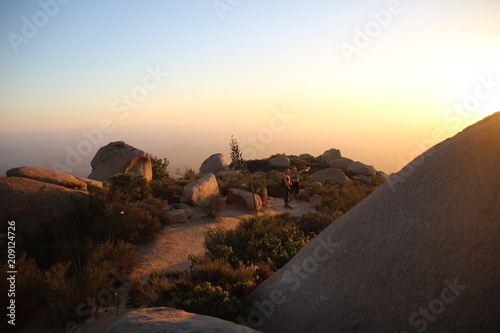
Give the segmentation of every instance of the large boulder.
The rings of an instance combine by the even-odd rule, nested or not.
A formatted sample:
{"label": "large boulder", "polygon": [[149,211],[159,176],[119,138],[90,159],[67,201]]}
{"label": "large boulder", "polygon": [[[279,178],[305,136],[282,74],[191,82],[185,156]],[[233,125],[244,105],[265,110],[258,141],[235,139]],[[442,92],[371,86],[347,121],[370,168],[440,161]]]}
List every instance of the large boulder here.
{"label": "large boulder", "polygon": [[181,202],[186,203],[200,207],[207,207],[214,196],[219,196],[219,189],[218,185],[215,175],[211,173],[206,175],[198,180],[188,184],[184,188],[181,197]]}
{"label": "large boulder", "polygon": [[213,173],[215,174],[225,169],[228,165],[225,158],[223,154],[219,153],[212,155],[204,161],[200,167],[200,173]]}
{"label": "large boulder", "polygon": [[350,165],[354,163],[355,162],[351,159],[343,157],[337,157],[339,158],[330,159],[328,162],[330,168],[340,169],[345,170],[347,170]]}
{"label": "large boulder", "polygon": [[270,159],[269,161],[270,165],[275,166],[290,166],[290,160],[288,157],[284,156],[277,156],[275,157]]}
{"label": "large boulder", "polygon": [[37,167],[29,167],[25,166],[11,169],[5,172],[8,177],[18,177],[30,179],[40,181],[40,182],[53,184],[76,190],[87,191],[87,183],[67,173],[60,172],[48,169]]}
{"label": "large boulder", "polygon": [[83,191],[75,190],[62,186],[26,178],[14,177],[6,177],[0,176],[0,220],[5,223],[11,220],[15,220],[19,229],[31,236],[38,232],[41,223],[52,220],[57,216],[63,214],[70,214],[76,209],[82,207],[87,210],[90,198],[88,193]]}
{"label": "large boulder", "polygon": [[362,175],[366,176],[371,177],[376,175],[376,171],[373,167],[357,161],[349,165],[347,169],[350,172],[355,175]]}
{"label": "large boulder", "polygon": [[[227,201],[229,203],[233,203],[240,204],[252,211],[254,211],[254,203],[251,192],[234,188],[230,188],[227,195],[228,196]],[[262,200],[260,196],[256,194],[254,194],[255,201],[255,205],[258,211],[262,209]]]}
{"label": "large boulder", "polygon": [[150,308],[140,309],[129,312],[113,324],[106,332],[111,333],[190,333],[253,333],[258,331],[231,322],[216,318],[207,316],[190,313],[176,309],[161,307],[156,308]]}
{"label": "large boulder", "polygon": [[321,170],[311,175],[311,179],[316,182],[320,182],[322,184],[334,184],[343,182],[348,181],[348,177],[340,170],[338,169],[326,168],[328,169]]}
{"label": "large boulder", "polygon": [[300,154],[299,157],[301,159],[312,159],[315,157],[310,154],[306,153],[303,154]]}
{"label": "large boulder", "polygon": [[105,146],[100,148],[94,157],[91,162],[92,171],[88,178],[96,180],[103,181],[113,175],[120,173],[132,173],[142,175],[148,180],[152,180],[152,166],[150,156],[145,152],[127,144],[121,140],[116,142],[112,142]]}
{"label": "large boulder", "polygon": [[323,153],[320,158],[320,160],[324,162],[328,162],[329,160],[338,158],[342,157],[341,154],[340,150],[338,149],[331,148]]}
{"label": "large boulder", "polygon": [[393,176],[371,195],[327,228],[310,242],[286,265],[257,288],[251,295],[255,307],[248,317],[240,318],[263,332],[431,332],[500,332],[500,113],[496,113],[426,151]]}

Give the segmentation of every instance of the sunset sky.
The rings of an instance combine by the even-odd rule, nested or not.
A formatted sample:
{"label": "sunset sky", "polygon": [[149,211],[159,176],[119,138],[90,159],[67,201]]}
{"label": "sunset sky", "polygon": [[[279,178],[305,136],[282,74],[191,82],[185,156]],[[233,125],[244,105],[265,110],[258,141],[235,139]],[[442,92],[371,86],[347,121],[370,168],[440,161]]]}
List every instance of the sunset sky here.
{"label": "sunset sky", "polygon": [[[339,148],[344,156],[373,165],[379,170],[394,172],[427,147],[455,134],[471,124],[500,109],[500,0],[404,0],[398,1],[266,0],[169,0],[161,1],[3,0],[0,4],[0,135],[1,175],[9,168],[25,165],[47,167],[63,164],[73,174],[87,176],[90,171],[90,161],[98,148],[112,141],[122,140],[138,148],[169,159],[172,168],[188,166],[197,170],[204,159],[213,153],[223,152],[229,159],[229,141],[232,134],[238,140],[246,158],[263,158],[275,153],[319,155],[330,148]],[[67,157],[71,152],[78,154],[81,160]]]}

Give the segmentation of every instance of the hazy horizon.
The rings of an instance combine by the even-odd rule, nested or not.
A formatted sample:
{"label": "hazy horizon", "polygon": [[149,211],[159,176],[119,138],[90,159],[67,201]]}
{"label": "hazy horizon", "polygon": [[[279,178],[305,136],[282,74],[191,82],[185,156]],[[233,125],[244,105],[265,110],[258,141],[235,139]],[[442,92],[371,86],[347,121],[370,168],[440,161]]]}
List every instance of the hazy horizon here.
{"label": "hazy horizon", "polygon": [[[319,155],[329,148],[339,148],[343,155],[389,173],[396,172],[419,153],[500,109],[500,43],[499,2],[495,0],[465,1],[442,0],[433,2],[402,0],[343,3],[321,0],[309,1],[192,1],[138,2],[108,1],[30,0],[26,1],[5,1],[0,4],[0,67],[2,79],[0,83],[0,175],[10,168],[26,165],[53,168],[84,177],[90,173],[90,161],[100,147],[114,141],[121,141],[170,161],[170,172],[189,167],[197,171],[202,161],[214,153],[223,153],[229,160],[229,141],[232,134],[237,139],[247,159],[264,158],[276,153]],[[69,150],[78,155],[67,161]]]}

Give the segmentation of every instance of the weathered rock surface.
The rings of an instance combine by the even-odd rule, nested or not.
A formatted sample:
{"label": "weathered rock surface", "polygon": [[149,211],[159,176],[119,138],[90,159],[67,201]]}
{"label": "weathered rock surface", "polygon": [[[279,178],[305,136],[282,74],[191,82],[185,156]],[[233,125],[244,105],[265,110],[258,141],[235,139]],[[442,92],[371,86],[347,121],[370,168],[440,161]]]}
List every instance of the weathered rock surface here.
{"label": "weathered rock surface", "polygon": [[370,177],[370,176],[374,176],[376,175],[376,171],[373,167],[357,161],[349,165],[350,166],[346,169],[355,175],[362,175]]}
{"label": "weathered rock surface", "polygon": [[87,191],[87,183],[67,173],[60,172],[48,169],[37,167],[32,167],[24,166],[22,167],[14,168],[7,171],[6,174],[9,177],[17,177],[30,179],[40,181],[40,182],[53,184],[76,190]]}
{"label": "weathered rock surface", "polygon": [[343,157],[337,157],[339,158],[330,159],[328,162],[330,168],[340,169],[345,170],[349,169],[348,168],[354,161],[351,159]]}
{"label": "weathered rock surface", "polygon": [[355,175],[351,178],[354,180],[356,180],[369,185],[370,184],[374,183],[373,182],[372,178],[368,177],[369,176],[359,175]]}
{"label": "weathered rock surface", "polygon": [[[251,296],[256,306],[247,321],[260,331],[277,333],[312,332],[500,332],[500,143],[500,113],[496,113],[435,146],[418,157],[391,178],[371,195],[331,225],[304,247],[288,264],[258,287]],[[266,305],[264,314],[262,304]]]}
{"label": "weathered rock surface", "polygon": [[348,181],[348,177],[341,171],[342,170],[329,168],[317,172],[311,175],[311,179],[316,182],[319,182],[323,184],[336,184],[336,183]]}
{"label": "weathered rock surface", "polygon": [[[252,197],[252,193],[241,189],[232,188],[228,190],[228,194],[227,203],[233,203],[240,204],[252,211],[254,211],[254,203]],[[255,204],[258,211],[262,209],[262,201],[259,195],[255,194]]]}
{"label": "weathered rock surface", "polygon": [[201,333],[257,333],[258,331],[237,324],[212,317],[190,313],[180,310],[169,308],[160,307],[158,308],[149,308],[136,310],[129,312],[111,326],[106,333]]}
{"label": "weathered rock surface", "polygon": [[11,220],[15,220],[18,227],[31,236],[39,230],[40,223],[51,220],[59,214],[69,214],[76,208],[80,206],[87,207],[89,203],[89,196],[87,192],[77,190],[73,190],[66,187],[38,181],[26,178],[14,177],[6,177],[0,176],[0,220],[5,222]]}
{"label": "weathered rock surface", "polygon": [[166,212],[163,217],[166,223],[170,224],[179,223],[185,223],[189,221],[190,217],[194,215],[194,210],[190,209],[177,209],[175,210],[171,210]]}
{"label": "weathered rock surface", "polygon": [[87,188],[88,192],[92,192],[96,191],[101,190],[105,187],[103,187],[103,182],[87,178],[77,176],[76,178],[81,181],[82,181],[87,184]]}
{"label": "weathered rock surface", "polygon": [[269,160],[269,163],[273,166],[290,166],[290,160],[288,157],[284,156],[277,156]]}
{"label": "weathered rock surface", "polygon": [[215,174],[225,169],[228,165],[225,158],[223,154],[219,153],[212,155],[204,161],[200,167],[200,173],[213,173]]}
{"label": "weathered rock surface", "polygon": [[338,149],[331,148],[323,153],[320,158],[323,162],[328,162],[329,160],[342,157],[341,154],[340,150]]}
{"label": "weathered rock surface", "polygon": [[103,181],[115,174],[122,173],[131,173],[143,175],[148,180],[152,180],[152,168],[150,156],[145,152],[127,144],[121,140],[116,142],[112,142],[105,146],[100,148],[94,157],[91,162],[92,171],[88,178],[100,181]]}
{"label": "weathered rock surface", "polygon": [[315,157],[310,154],[306,153],[303,154],[300,154],[299,157],[301,159],[312,159]]}
{"label": "weathered rock surface", "polygon": [[205,207],[209,204],[213,197],[219,195],[219,189],[216,177],[211,173],[206,175],[198,180],[194,182],[190,183],[184,187],[181,198],[181,202],[186,203],[200,207]]}

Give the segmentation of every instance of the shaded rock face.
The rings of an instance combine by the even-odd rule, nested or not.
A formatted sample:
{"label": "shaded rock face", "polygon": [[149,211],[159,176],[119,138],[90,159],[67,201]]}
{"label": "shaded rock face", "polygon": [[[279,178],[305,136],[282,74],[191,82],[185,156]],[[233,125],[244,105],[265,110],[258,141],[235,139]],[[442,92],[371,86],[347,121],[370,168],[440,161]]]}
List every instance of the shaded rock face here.
{"label": "shaded rock face", "polygon": [[290,166],[290,160],[288,157],[284,156],[278,156],[269,160],[269,163],[273,166]]}
{"label": "shaded rock face", "polygon": [[429,149],[392,177],[371,195],[309,242],[288,264],[258,287],[251,295],[255,307],[251,315],[242,319],[264,332],[500,332],[500,145],[500,112],[479,122],[453,137]]}
{"label": "shaded rock face", "polygon": [[48,169],[37,167],[25,167],[12,168],[5,173],[9,177],[17,177],[30,179],[39,181],[41,182],[53,184],[76,190],[87,191],[87,183],[69,174],[56,171]]}
{"label": "shaded rock face", "polygon": [[149,308],[136,310],[129,312],[111,326],[106,333],[162,333],[166,332],[173,333],[202,333],[253,333],[258,331],[237,324],[212,317],[189,313],[184,311],[170,308],[161,307],[157,308]]}
{"label": "shaded rock face", "polygon": [[228,165],[225,158],[223,154],[219,153],[218,154],[214,154],[212,155],[204,161],[200,167],[200,173],[213,173],[215,174],[225,169]]}
{"label": "shaded rock face", "polygon": [[39,230],[40,223],[51,220],[58,214],[69,214],[80,205],[84,207],[88,207],[89,201],[89,193],[77,190],[73,190],[66,187],[27,178],[13,177],[0,177],[0,219],[5,223],[10,220],[15,220],[17,225],[24,232],[31,236]]}
{"label": "shaded rock face", "polygon": [[340,169],[345,170],[349,169],[348,168],[354,161],[348,158],[342,157],[337,157],[339,158],[330,159],[328,162],[330,168]]}
{"label": "shaded rock face", "polygon": [[[254,203],[252,197],[252,193],[244,190],[232,188],[228,190],[228,195],[227,203],[233,203],[240,204],[253,212],[254,210]],[[261,197],[257,194],[255,194],[255,204],[258,211],[262,210],[262,201]]]}
{"label": "shaded rock face", "polygon": [[148,180],[152,180],[152,168],[150,156],[146,153],[129,145],[122,141],[117,141],[100,148],[94,157],[91,162],[92,171],[88,178],[96,180],[103,181],[115,174],[122,173],[131,173],[143,175]]}
{"label": "shaded rock face", "polygon": [[207,175],[194,182],[190,183],[184,187],[181,198],[181,202],[186,203],[200,207],[205,207],[209,204],[211,199],[215,196],[219,196],[219,189],[217,181],[215,176],[211,173]]}
{"label": "shaded rock face", "polygon": [[303,154],[300,154],[299,157],[301,159],[312,159],[315,157],[310,154],[306,153]]}
{"label": "shaded rock face", "polygon": [[348,181],[348,178],[341,170],[329,168],[330,169],[325,169],[317,172],[311,175],[311,179],[316,182],[320,182],[322,184],[336,184],[336,183]]}
{"label": "shaded rock face", "polygon": [[355,162],[351,164],[350,164],[347,169],[349,171],[355,175],[361,175],[371,177],[369,176],[374,176],[376,175],[376,171],[373,167],[360,162]]}

